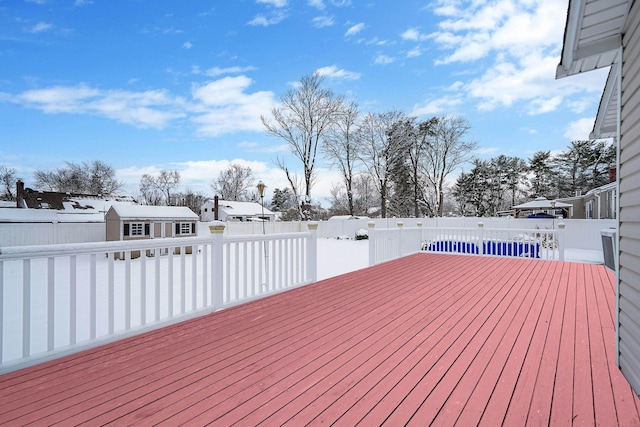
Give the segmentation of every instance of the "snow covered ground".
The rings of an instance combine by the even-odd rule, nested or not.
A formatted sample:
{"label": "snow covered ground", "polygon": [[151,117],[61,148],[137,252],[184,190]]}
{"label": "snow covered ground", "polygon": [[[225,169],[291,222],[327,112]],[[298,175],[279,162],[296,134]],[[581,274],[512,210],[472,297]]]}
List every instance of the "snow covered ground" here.
{"label": "snow covered ground", "polygon": [[[328,238],[318,238],[318,280],[321,280],[360,269],[368,267],[368,240],[355,240]],[[601,251],[585,250],[569,248],[565,250],[565,261],[589,263],[603,263],[603,255]]]}

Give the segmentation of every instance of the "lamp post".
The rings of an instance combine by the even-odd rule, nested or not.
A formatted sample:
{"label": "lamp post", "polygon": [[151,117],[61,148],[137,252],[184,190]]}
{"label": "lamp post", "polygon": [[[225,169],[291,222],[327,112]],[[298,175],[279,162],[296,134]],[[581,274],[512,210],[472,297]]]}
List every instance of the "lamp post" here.
{"label": "lamp post", "polygon": [[555,229],[555,219],[556,215],[555,213],[556,201],[554,200],[555,201],[551,201],[552,215],[553,216],[552,223],[552,229]]}
{"label": "lamp post", "polygon": [[[262,221],[262,225],[263,235],[265,235],[265,228],[264,205],[264,192],[266,185],[260,180],[256,186],[261,200],[261,205],[262,215],[261,219]],[[267,245],[266,240],[263,240],[263,245],[265,268],[265,282],[262,286],[267,288],[269,280],[268,262],[268,258]]]}
{"label": "lamp post", "polygon": [[265,221],[264,212],[264,191],[266,187],[266,185],[261,181],[259,181],[257,185],[258,192],[261,200],[262,215],[261,220],[262,218],[263,228],[263,234],[265,234],[265,230],[264,219]]}

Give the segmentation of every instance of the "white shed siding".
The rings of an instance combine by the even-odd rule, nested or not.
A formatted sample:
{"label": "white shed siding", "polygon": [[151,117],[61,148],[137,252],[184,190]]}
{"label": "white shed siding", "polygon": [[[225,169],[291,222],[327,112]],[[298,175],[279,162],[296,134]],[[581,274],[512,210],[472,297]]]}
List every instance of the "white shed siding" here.
{"label": "white shed siding", "polygon": [[640,29],[640,6],[636,1],[629,14],[623,39],[622,93],[621,102],[621,121],[619,187],[619,241],[618,348],[619,364],[621,370],[636,392],[640,394]]}

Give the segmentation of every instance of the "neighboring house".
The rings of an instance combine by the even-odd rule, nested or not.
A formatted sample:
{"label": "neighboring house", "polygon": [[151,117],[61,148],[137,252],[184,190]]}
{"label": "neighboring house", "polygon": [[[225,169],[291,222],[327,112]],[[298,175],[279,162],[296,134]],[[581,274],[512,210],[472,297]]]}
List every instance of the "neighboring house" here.
{"label": "neighboring house", "polygon": [[557,199],[560,202],[571,204],[573,214],[572,218],[577,219],[615,219],[617,206],[617,185],[615,181],[592,190],[581,196]]}
{"label": "neighboring house", "polygon": [[[266,208],[263,208],[261,204],[253,202],[244,202],[217,200],[217,207],[216,204],[216,199],[210,199],[202,205],[200,218],[204,222],[209,222],[216,219],[223,221],[236,221],[240,222],[253,221],[261,221],[263,220],[271,222],[275,221],[275,213]],[[217,211],[217,219],[216,217],[216,209]]]}
{"label": "neighboring house", "polygon": [[636,393],[640,394],[640,303],[640,45],[640,2],[629,0],[570,0],[568,10],[561,61],[556,72],[556,77],[561,78],[610,66],[608,78],[603,91],[591,138],[613,138],[618,148],[616,181],[619,195],[616,215],[618,227],[614,241],[617,258],[617,303],[618,311],[615,315],[617,322],[617,359],[619,367]]}
{"label": "neighboring house", "polygon": [[[187,207],[163,206],[147,206],[118,204],[111,206],[106,215],[106,241],[130,240],[164,238],[175,238],[193,236],[197,236],[197,223],[199,218],[192,210]],[[185,253],[191,253],[191,248],[187,247]],[[132,256],[139,255],[132,252]]]}

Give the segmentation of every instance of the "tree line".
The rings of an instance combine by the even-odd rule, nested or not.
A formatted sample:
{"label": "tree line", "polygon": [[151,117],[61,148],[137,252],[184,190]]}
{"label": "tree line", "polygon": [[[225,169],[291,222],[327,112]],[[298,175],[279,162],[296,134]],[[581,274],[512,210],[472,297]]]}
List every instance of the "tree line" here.
{"label": "tree line", "polygon": [[[466,139],[471,126],[465,118],[456,116],[441,116],[420,120],[395,109],[376,113],[362,113],[356,102],[323,87],[323,77],[316,73],[303,77],[294,88],[286,92],[269,116],[260,117],[267,134],[284,140],[301,166],[301,177],[280,157],[273,162],[286,176],[288,187],[274,189],[270,203],[271,210],[282,213],[282,219],[324,219],[333,215],[415,217],[453,215],[492,216],[530,199],[541,196],[551,199],[574,196],[609,182],[609,170],[616,160],[615,146],[602,141],[573,141],[566,150],[554,155],[549,151],[538,151],[529,159],[501,155],[487,160],[472,156],[477,144]],[[66,161],[65,167],[49,171],[35,171],[36,185],[45,190],[112,196],[124,186],[116,179],[114,169],[99,160],[77,164]],[[157,174],[144,174],[140,181],[138,200],[140,204],[188,206],[197,213],[208,197],[190,190],[177,191],[181,178],[179,171],[162,170]],[[232,164],[211,182],[211,190],[223,200],[257,201],[256,181],[250,167]],[[318,164],[323,159],[340,174],[340,182],[333,183],[329,210],[310,197],[317,181]],[[0,181],[4,187],[3,199],[12,200],[15,181],[15,170],[0,165]],[[451,180],[451,173],[462,169],[456,180]]]}

